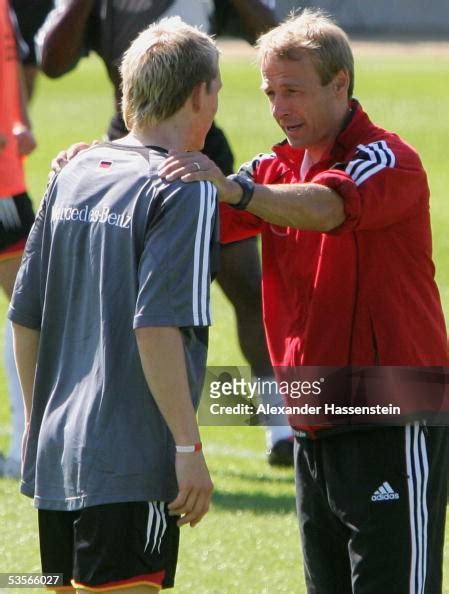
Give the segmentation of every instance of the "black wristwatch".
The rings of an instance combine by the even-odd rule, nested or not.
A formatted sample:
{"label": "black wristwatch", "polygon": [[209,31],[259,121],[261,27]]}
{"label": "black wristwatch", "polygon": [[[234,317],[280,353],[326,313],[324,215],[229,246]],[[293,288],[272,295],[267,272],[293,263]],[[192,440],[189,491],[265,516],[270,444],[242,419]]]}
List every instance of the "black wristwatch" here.
{"label": "black wristwatch", "polygon": [[228,175],[228,179],[237,183],[241,187],[242,191],[242,196],[239,202],[235,204],[228,204],[233,208],[241,210],[245,210],[253,197],[254,192],[255,188],[255,184],[252,180],[247,177],[243,175],[236,174]]}

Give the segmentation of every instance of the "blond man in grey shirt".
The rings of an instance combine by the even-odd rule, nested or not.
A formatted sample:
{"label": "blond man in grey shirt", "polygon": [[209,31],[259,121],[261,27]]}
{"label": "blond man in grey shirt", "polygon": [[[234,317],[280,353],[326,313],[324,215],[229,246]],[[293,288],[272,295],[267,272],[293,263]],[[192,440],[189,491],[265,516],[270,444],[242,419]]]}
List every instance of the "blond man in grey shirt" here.
{"label": "blond man in grey shirt", "polygon": [[206,366],[210,279],[214,274],[217,237],[216,190],[210,182],[166,183],[157,174],[169,150],[200,150],[217,109],[220,80],[217,49],[209,36],[173,17],[148,28],[133,43],[122,61],[124,118],[130,133],[119,141],[93,146],[72,160],[50,183],[28,241],[8,316],[14,324],[16,358],[24,397],[26,424],[21,491],[38,507],[43,572],[63,573],[63,585],[77,591],[94,590],[148,594],[173,585],[180,525],[196,525],[208,510],[212,485],[202,451],[195,413]]}

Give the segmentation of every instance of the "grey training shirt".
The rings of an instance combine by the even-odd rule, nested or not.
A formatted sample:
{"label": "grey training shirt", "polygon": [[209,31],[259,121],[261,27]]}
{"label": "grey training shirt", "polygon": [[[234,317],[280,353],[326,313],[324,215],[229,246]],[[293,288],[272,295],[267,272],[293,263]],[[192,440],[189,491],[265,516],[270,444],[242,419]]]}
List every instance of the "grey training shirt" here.
{"label": "grey training shirt", "polygon": [[210,323],[210,282],[218,237],[216,191],[210,182],[166,183],[157,176],[157,169],[167,155],[162,149],[111,144],[96,145],[73,159],[51,183],[41,205],[27,243],[8,316],[15,323],[41,331],[31,420],[21,487],[23,493],[33,498],[38,509],[71,510],[104,503],[147,500],[171,500],[177,493],[173,439],[148,389],[142,370],[133,328],[152,326],[175,326],[181,329],[192,396],[197,405],[205,370],[207,350],[207,327]]}

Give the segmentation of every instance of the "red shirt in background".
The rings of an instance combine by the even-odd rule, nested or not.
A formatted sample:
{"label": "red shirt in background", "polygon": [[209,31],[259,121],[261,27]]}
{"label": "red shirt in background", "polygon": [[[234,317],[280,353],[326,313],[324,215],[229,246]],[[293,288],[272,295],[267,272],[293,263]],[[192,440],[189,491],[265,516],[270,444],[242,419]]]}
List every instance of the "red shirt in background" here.
{"label": "red shirt in background", "polygon": [[18,54],[14,30],[11,22],[8,1],[0,0],[0,133],[8,139],[6,145],[0,152],[0,199],[25,192],[25,183],[22,159],[18,152],[16,140],[13,134],[14,126],[22,122],[18,70]]}

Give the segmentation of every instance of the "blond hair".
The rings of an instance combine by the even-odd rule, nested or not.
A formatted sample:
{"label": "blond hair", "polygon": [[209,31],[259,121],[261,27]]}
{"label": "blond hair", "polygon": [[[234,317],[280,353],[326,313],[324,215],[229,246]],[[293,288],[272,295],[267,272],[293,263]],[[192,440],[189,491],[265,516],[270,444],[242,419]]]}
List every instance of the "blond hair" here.
{"label": "blond hair", "polygon": [[257,40],[257,47],[260,60],[262,64],[270,54],[282,59],[298,60],[304,52],[308,52],[314,63],[317,72],[323,85],[329,84],[341,69],[347,72],[349,79],[348,97],[352,97],[354,86],[354,60],[347,35],[326,13],[319,9],[304,9],[300,14],[292,13],[285,21],[275,28],[264,34]]}
{"label": "blond hair", "polygon": [[120,68],[122,79],[122,111],[127,129],[150,127],[169,118],[183,106],[197,84],[204,81],[209,91],[210,84],[218,75],[218,50],[212,38],[197,28],[187,25],[179,17],[163,18],[160,22],[151,25],[136,38],[124,55]]}

